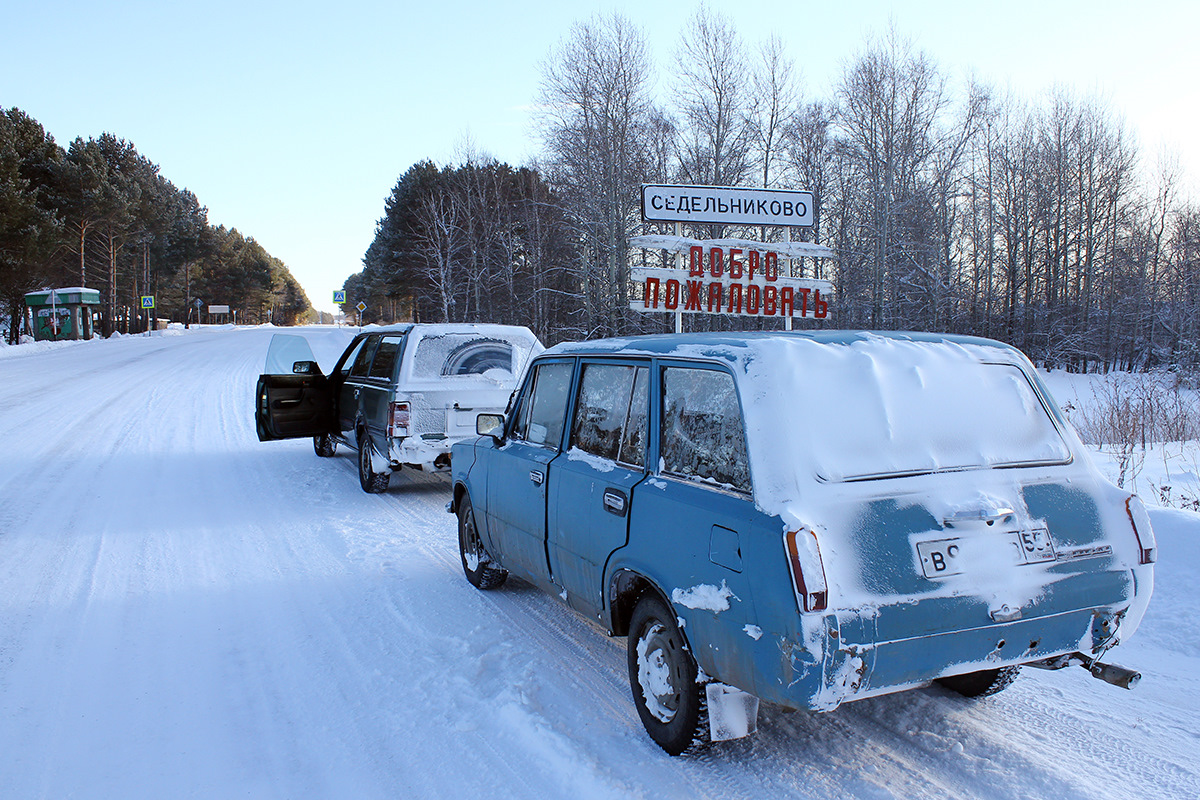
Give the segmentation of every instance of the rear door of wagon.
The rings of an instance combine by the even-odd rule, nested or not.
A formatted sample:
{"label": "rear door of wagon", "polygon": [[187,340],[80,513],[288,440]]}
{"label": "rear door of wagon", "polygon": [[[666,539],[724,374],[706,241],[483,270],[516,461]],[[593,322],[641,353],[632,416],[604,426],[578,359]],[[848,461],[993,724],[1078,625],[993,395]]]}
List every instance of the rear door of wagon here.
{"label": "rear door of wagon", "polygon": [[582,359],[565,456],[558,457],[551,472],[547,547],[554,580],[565,589],[569,603],[589,616],[597,614],[603,606],[603,578],[609,555],[627,542],[630,505],[636,485],[644,479],[649,416],[650,362]]}

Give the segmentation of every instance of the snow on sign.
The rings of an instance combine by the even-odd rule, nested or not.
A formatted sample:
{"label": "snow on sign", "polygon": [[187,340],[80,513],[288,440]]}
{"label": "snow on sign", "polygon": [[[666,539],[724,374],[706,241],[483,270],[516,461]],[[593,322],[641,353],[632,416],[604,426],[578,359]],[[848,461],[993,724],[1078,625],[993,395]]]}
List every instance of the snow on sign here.
{"label": "snow on sign", "polygon": [[811,192],[806,191],[729,187],[644,184],[642,188],[642,216],[645,221],[707,223],[738,225],[763,225],[796,227],[813,225],[814,216],[814,200]]}
{"label": "snow on sign", "polygon": [[642,288],[641,299],[630,299],[630,308],[642,312],[704,313],[740,316],[825,318],[828,314],[828,299],[832,293],[832,284],[826,280],[795,278],[780,274],[778,253],[770,251],[761,252],[757,249],[707,247],[696,245],[689,248],[688,270],[654,267],[634,267],[631,271],[631,279]]}

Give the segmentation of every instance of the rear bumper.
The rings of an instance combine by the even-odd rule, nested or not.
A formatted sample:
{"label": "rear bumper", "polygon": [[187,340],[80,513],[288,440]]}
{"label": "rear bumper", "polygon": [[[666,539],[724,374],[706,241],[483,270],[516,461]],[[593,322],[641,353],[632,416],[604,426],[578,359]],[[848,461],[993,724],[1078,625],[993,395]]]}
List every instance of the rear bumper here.
{"label": "rear bumper", "polygon": [[901,640],[877,642],[872,649],[869,667],[856,695],[869,696],[927,682],[935,678],[1033,662],[1076,651],[1093,652],[1100,644],[1096,631],[1099,621],[1117,619],[1116,610],[1109,608],[1078,610]]}
{"label": "rear bumper", "polygon": [[390,440],[388,449],[389,459],[394,468],[403,465],[420,467],[424,471],[437,472],[450,470],[450,452],[453,444],[462,439],[458,438],[423,439],[419,436],[409,436]]}
{"label": "rear bumper", "polygon": [[823,618],[823,651],[814,664],[812,648],[784,645],[780,679],[758,684],[763,699],[793,707],[817,711],[831,711],[843,702],[907,690],[926,685],[936,678],[1049,660],[1063,655],[1078,652],[1096,655],[1115,642],[1129,605],[1100,606],[974,627],[890,640],[875,639],[871,615],[829,614]]}

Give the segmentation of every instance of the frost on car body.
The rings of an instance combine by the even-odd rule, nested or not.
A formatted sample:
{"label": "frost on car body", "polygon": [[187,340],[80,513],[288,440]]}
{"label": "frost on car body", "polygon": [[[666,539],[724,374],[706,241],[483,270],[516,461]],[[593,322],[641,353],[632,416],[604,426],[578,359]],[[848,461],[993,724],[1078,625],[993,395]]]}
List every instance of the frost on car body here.
{"label": "frost on car body", "polygon": [[[1110,682],[1131,686],[1136,674],[1101,664],[1098,659],[1139,624],[1153,585],[1154,537],[1139,501],[1104,481],[1023,355],[1009,346],[983,339],[935,335],[825,332],[654,336],[560,345],[536,358],[502,433],[461,444],[454,472],[455,502],[475,507],[481,544],[497,563],[558,596],[621,635],[644,597],[654,596],[675,613],[646,612],[639,641],[681,638],[699,673],[777,704],[829,711],[847,700],[906,689],[962,675],[990,676],[973,695],[1004,687],[1018,664],[1055,668],[1079,662]],[[642,715],[648,731],[670,752],[685,750],[684,736],[650,710]],[[630,649],[635,700],[642,667]],[[683,673],[677,664],[654,679]]]}

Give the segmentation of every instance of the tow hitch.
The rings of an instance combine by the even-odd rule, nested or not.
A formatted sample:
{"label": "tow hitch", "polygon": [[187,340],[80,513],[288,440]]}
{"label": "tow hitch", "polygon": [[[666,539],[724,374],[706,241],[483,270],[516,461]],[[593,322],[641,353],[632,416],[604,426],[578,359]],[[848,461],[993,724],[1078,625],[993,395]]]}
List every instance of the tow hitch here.
{"label": "tow hitch", "polygon": [[1041,661],[1028,664],[1033,667],[1054,670],[1061,669],[1071,665],[1076,665],[1086,668],[1093,677],[1119,687],[1131,690],[1141,679],[1141,673],[1118,665],[1104,663],[1089,657],[1080,652],[1076,652]]}

